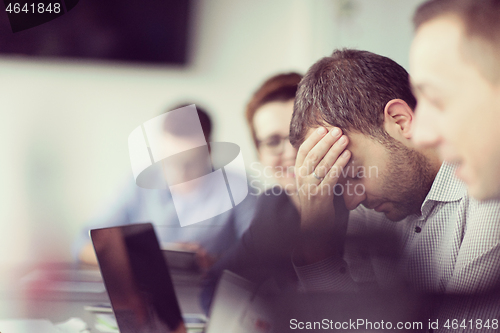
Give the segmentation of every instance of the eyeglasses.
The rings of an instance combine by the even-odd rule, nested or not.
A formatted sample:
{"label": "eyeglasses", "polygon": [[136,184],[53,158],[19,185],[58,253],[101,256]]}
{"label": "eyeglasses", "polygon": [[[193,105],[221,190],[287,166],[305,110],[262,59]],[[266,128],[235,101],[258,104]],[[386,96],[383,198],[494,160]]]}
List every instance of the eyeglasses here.
{"label": "eyeglasses", "polygon": [[289,136],[283,137],[282,137],[278,135],[274,135],[272,136],[267,138],[263,140],[257,140],[258,149],[263,153],[268,153],[272,155],[281,155],[284,151],[285,143],[288,142],[289,144]]}

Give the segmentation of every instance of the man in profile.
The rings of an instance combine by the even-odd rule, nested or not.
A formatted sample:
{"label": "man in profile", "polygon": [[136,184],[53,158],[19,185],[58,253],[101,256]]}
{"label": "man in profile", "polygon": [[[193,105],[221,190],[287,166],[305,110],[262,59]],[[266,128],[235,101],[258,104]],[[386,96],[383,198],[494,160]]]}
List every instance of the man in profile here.
{"label": "man in profile", "polygon": [[458,164],[456,175],[465,182],[471,195],[479,200],[500,198],[500,132],[498,126],[500,122],[500,0],[431,0],[421,5],[414,15],[415,34],[410,53],[410,72],[415,94],[418,101],[413,139],[419,147],[438,147],[441,159]]}
{"label": "man in profile", "polygon": [[[296,165],[301,211],[302,242],[296,248],[293,259],[298,276],[306,290],[319,291],[356,291],[371,283],[392,288],[403,277],[414,289],[425,292],[453,294],[473,294],[487,292],[497,286],[500,276],[500,244],[500,224],[496,223],[500,216],[500,203],[495,201],[482,203],[470,198],[463,183],[454,176],[456,165],[440,162],[434,149],[416,149],[412,142],[415,99],[411,91],[407,71],[388,58],[365,51],[349,50],[337,50],[329,57],[321,59],[310,68],[299,85],[291,125],[290,138],[293,145],[299,148]],[[380,237],[392,231],[392,235],[402,240],[402,258],[398,261],[394,271],[365,242],[350,248],[349,235],[362,235],[373,243],[386,241]],[[468,306],[451,307],[457,318],[466,318],[471,314]],[[334,194],[343,194],[343,199]],[[374,167],[377,172],[369,173]],[[484,312],[475,315],[486,316]]]}

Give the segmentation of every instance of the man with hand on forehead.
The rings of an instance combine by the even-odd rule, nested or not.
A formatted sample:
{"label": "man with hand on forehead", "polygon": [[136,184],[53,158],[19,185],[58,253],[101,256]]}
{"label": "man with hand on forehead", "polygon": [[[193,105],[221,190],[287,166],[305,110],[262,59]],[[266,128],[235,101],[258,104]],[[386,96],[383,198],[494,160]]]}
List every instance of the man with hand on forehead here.
{"label": "man with hand on forehead", "polygon": [[410,53],[410,69],[414,89],[418,102],[414,142],[422,147],[437,147],[442,158],[460,164],[456,175],[466,183],[470,194],[477,199],[500,199],[500,132],[498,128],[500,121],[500,0],[433,0],[422,4],[415,13],[414,22],[416,31]]}
{"label": "man with hand on forehead", "polygon": [[[414,289],[425,292],[471,294],[485,292],[496,286],[500,277],[500,224],[495,222],[500,218],[500,203],[495,201],[479,202],[468,196],[465,184],[454,176],[455,165],[441,162],[433,149],[416,149],[412,143],[414,111],[416,102],[411,90],[407,71],[388,58],[367,51],[347,50],[335,50],[332,56],[321,59],[310,68],[299,85],[291,124],[290,141],[297,148],[296,173],[301,211],[301,241],[294,251],[293,260],[297,274],[304,288],[310,291],[354,291],[369,282],[390,286],[402,276]],[[389,233],[401,241],[402,253],[395,272],[384,266],[384,258],[377,258],[363,243],[360,252],[350,246],[348,235],[365,234],[374,241],[385,242],[375,237]],[[465,306],[458,311],[467,311]]]}

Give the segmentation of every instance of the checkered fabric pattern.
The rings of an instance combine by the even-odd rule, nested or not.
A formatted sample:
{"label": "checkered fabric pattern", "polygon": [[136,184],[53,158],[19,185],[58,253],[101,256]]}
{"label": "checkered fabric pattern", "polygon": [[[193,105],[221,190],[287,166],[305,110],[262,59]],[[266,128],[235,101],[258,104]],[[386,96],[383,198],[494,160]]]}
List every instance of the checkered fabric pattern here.
{"label": "checkered fabric pattern", "polygon": [[[402,254],[396,264],[391,266],[391,261],[347,245],[343,258],[331,258],[312,264],[295,268],[303,287],[307,291],[331,291],[335,292],[360,290],[360,285],[375,283],[380,286],[391,286],[403,277],[416,290],[426,292],[469,295],[487,292],[500,285],[500,201],[478,201],[468,196],[466,186],[454,176],[455,166],[444,163],[441,167],[427,196],[422,205],[420,216],[412,215],[397,223],[390,221],[381,213],[359,207],[350,213],[348,236],[363,234],[369,237],[387,231],[393,232],[400,238]],[[468,320],[484,319],[500,319],[500,297],[497,302],[488,301],[488,306],[482,300],[455,302],[443,306],[437,315],[443,323],[448,319]],[[463,331],[470,332],[476,329],[459,328],[453,332]],[[442,327],[443,331],[451,332]]]}

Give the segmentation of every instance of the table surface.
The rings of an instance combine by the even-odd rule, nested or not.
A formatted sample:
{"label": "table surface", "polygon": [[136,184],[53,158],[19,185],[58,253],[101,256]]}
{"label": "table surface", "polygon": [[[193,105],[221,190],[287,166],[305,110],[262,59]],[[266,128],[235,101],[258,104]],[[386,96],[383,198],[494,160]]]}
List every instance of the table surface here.
{"label": "table surface", "polygon": [[[88,289],[88,284],[95,289],[103,288],[102,281],[97,267],[76,265],[69,263],[58,263],[16,268],[9,270],[8,274],[3,273],[0,288],[0,319],[47,319],[54,323],[63,322],[73,317],[81,318],[86,322],[93,332],[99,332],[95,328],[95,314],[84,309],[85,306],[103,303],[110,303],[106,292],[75,292],[76,288],[82,290]],[[183,313],[203,313],[199,304],[200,283],[201,278],[199,273],[175,270],[171,273],[178,300]]]}

